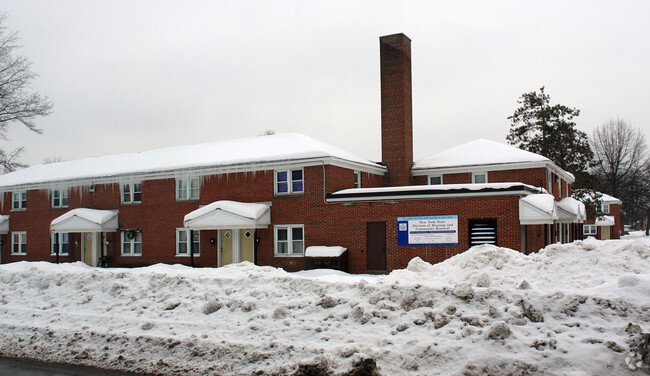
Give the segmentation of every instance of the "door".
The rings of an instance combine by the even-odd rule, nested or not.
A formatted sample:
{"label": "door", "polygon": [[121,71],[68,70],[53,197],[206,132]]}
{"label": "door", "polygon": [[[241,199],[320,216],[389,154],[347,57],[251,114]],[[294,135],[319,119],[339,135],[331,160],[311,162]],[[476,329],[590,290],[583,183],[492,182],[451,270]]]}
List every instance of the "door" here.
{"label": "door", "polygon": [[82,234],[83,240],[83,262],[87,264],[87,265],[94,266],[93,263],[93,234],[91,233],[84,233]]}
{"label": "door", "polygon": [[601,240],[609,240],[610,238],[610,227],[608,226],[602,226],[601,229]]}
{"label": "door", "polygon": [[241,229],[240,232],[240,241],[241,261],[248,261],[252,263],[256,262],[255,261],[254,256],[254,229]]}
{"label": "door", "polygon": [[225,230],[220,230],[221,235],[220,236],[220,241],[221,246],[220,250],[221,254],[221,266],[227,265],[233,263],[232,240],[233,236],[232,235],[234,230],[229,229]]}
{"label": "door", "polygon": [[383,273],[387,271],[386,242],[386,222],[368,222],[366,234],[367,236],[367,273]]}

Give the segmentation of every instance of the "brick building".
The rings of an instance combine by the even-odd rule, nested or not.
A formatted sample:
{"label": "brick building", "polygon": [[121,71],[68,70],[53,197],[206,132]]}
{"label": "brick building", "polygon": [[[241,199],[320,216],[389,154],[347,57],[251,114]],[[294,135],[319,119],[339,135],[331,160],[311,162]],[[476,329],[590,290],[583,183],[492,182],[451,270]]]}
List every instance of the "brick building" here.
{"label": "brick building", "polygon": [[339,246],[345,248],[349,272],[384,272],[403,267],[416,255],[429,262],[440,262],[477,244],[495,244],[529,253],[555,241],[566,242],[582,238],[583,205],[569,197],[574,178],[544,157],[492,141],[478,140],[422,160],[413,162],[411,90],[410,40],[402,34],[380,37],[382,163],[376,163],[300,134],[272,135],[34,166],[0,177],[2,201],[0,262],[5,263],[23,260],[65,262],[83,261],[90,265],[121,266],[140,266],[163,262],[215,267],[242,260],[294,270],[309,267],[310,257],[304,257],[309,246]]}

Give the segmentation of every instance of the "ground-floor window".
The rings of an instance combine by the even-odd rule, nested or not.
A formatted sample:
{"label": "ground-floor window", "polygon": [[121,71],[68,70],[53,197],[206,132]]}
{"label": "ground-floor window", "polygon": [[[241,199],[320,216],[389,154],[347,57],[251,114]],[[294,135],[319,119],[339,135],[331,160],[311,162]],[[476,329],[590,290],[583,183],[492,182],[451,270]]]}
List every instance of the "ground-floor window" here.
{"label": "ground-floor window", "polygon": [[275,256],[302,256],[304,253],[304,225],[277,225],[275,228]]}
{"label": "ground-floor window", "polygon": [[12,249],[11,253],[14,255],[26,255],[26,232],[13,232],[12,235]]}
{"label": "ground-floor window", "polygon": [[52,245],[51,249],[52,253],[50,254],[54,255],[58,252],[59,255],[68,255],[69,249],[69,233],[52,233]]}
{"label": "ground-floor window", "polygon": [[[200,231],[192,231],[188,229],[184,228],[176,228],[176,256],[189,256],[190,254],[189,250],[192,249],[195,257],[200,255]],[[193,236],[191,240],[190,239],[191,236]],[[189,235],[192,233],[194,235]]]}
{"label": "ground-floor window", "polygon": [[483,244],[497,244],[497,219],[470,219],[468,224],[469,234],[469,247]]}
{"label": "ground-floor window", "polygon": [[125,230],[121,232],[121,242],[122,246],[121,249],[122,255],[127,256],[142,256],[142,235],[141,231],[137,230]]}
{"label": "ground-floor window", "polygon": [[587,224],[583,225],[583,231],[584,235],[597,235],[597,229],[596,225],[592,224]]}

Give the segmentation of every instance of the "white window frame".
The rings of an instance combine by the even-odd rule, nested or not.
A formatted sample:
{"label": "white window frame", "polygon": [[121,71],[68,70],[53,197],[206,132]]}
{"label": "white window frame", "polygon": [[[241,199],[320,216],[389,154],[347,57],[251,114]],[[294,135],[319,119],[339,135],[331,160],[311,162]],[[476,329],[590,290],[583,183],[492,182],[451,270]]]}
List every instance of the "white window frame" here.
{"label": "white window frame", "polygon": [[[27,242],[26,238],[27,234],[25,231],[18,231],[16,232],[12,232],[12,242],[11,255],[25,255],[27,254],[26,250]],[[18,246],[18,252],[14,251],[17,244]]]}
{"label": "white window frame", "polygon": [[[59,236],[58,253],[61,256],[69,256],[69,233],[58,233]],[[56,239],[57,233],[52,233],[51,240],[51,255],[56,255]]]}
{"label": "white window frame", "polygon": [[[200,231],[194,229],[194,235],[195,239],[191,242],[189,241],[191,230],[186,228],[176,228],[176,257],[190,257],[190,247],[194,244],[196,245],[196,249],[194,252],[194,257],[200,257]],[[185,250],[181,252],[181,245],[184,245]]]}
{"label": "white window frame", "polygon": [[[52,192],[52,198],[51,202],[52,204],[52,208],[67,208],[68,206],[68,200],[69,198],[67,189],[53,189]],[[54,202],[58,200],[58,203]]]}
{"label": "white window frame", "polygon": [[13,192],[12,193],[12,206],[11,210],[14,211],[21,211],[26,210],[27,202],[27,191],[15,191]]}
{"label": "white window frame", "polygon": [[[122,204],[138,204],[142,202],[142,183],[127,183],[121,185],[121,196]],[[139,199],[136,199],[136,194],[139,194]]]}
{"label": "white window frame", "polygon": [[[472,175],[472,184],[484,184],[488,183],[488,175],[487,171],[483,171],[479,172],[473,172]],[[476,177],[478,176],[483,176],[485,177],[485,181],[481,183],[477,183],[476,181]]]}
{"label": "white window frame", "polygon": [[[187,177],[185,178],[177,178],[176,181],[175,192],[176,190],[176,201],[190,201],[199,200],[200,196],[200,177]],[[193,188],[193,182],[196,185]]]}
{"label": "white window frame", "polygon": [[601,212],[604,214],[610,214],[610,204],[605,202],[601,202]]}
{"label": "white window frame", "polygon": [[[304,225],[300,224],[296,224],[292,225],[278,225],[274,226],[274,253],[276,257],[303,257],[305,248],[305,238]],[[300,229],[302,234],[301,233],[302,239],[298,240],[293,239],[293,229]],[[287,235],[287,240],[279,240],[278,235],[279,231],[286,231]],[[287,253],[279,253],[280,243],[286,243],[287,247]],[[301,242],[300,250],[294,249],[297,242]]]}
{"label": "white window frame", "polygon": [[[140,230],[132,229],[121,230],[121,244],[120,242],[121,254],[122,256],[133,257],[142,257],[142,234]],[[137,244],[141,245],[140,246],[140,252],[136,253],[135,250]],[[129,243],[129,251],[125,253],[125,244]],[[133,232],[133,238],[129,239],[127,234]]]}
{"label": "white window frame", "polygon": [[[428,178],[429,181],[428,182],[429,185],[442,185],[443,183],[443,176],[442,174],[439,174],[435,175],[430,175]],[[433,183],[433,179],[435,178],[439,178],[440,179],[440,183]]]}
{"label": "white window frame", "polygon": [[583,234],[586,235],[597,235],[597,226],[594,224],[583,224]]}
{"label": "white window frame", "polygon": [[[362,187],[361,178],[361,172],[359,171],[354,171],[353,183],[353,187],[356,188],[360,188]],[[303,185],[304,183],[304,175],[303,177]],[[304,185],[303,188],[304,190]]]}
{"label": "white window frame", "polygon": [[[305,183],[304,168],[295,168],[297,169],[276,170],[274,173],[274,193],[277,195],[281,195],[300,194],[304,193],[305,187]],[[293,172],[301,171],[301,179],[293,180]],[[278,189],[280,184],[285,183],[287,186],[287,192],[282,192]],[[279,174],[286,173],[286,180],[279,180]],[[294,188],[295,183],[302,183],[300,190]]]}

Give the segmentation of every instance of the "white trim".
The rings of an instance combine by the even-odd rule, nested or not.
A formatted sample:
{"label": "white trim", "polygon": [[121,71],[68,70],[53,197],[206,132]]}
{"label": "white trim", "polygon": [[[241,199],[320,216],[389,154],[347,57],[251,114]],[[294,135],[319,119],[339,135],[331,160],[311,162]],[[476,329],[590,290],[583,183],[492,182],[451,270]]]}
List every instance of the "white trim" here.
{"label": "white trim", "polygon": [[[66,208],[68,207],[69,197],[69,192],[67,188],[56,188],[51,190],[51,208]],[[58,196],[59,204],[55,205],[54,200],[55,202],[55,194],[58,193]]]}
{"label": "white trim", "polygon": [[[597,235],[597,226],[594,224],[583,224],[583,235]],[[593,231],[587,231],[588,227],[589,229],[593,229]]]}
{"label": "white trim", "polygon": [[[303,224],[294,224],[290,225],[274,225],[274,257],[304,257],[305,245],[305,233]],[[294,252],[293,245],[294,241],[293,237],[293,233],[292,229],[300,228],[302,231],[302,248],[300,251],[300,253]],[[287,230],[287,239],[282,242],[287,242],[287,253],[278,253],[278,230]]]}
{"label": "white trim", "polygon": [[[299,195],[304,194],[305,190],[305,177],[304,168],[294,168],[292,169],[282,169],[274,171],[274,195],[280,196],[285,195]],[[278,186],[280,183],[287,184],[287,192],[278,192]],[[301,181],[302,185],[302,189],[300,190],[294,191],[293,184]],[[294,181],[293,176],[293,172],[300,171],[301,175],[301,179]],[[286,181],[278,181],[278,173],[286,173]]]}
{"label": "white trim", "polygon": [[[473,184],[485,184],[489,183],[488,178],[488,172],[486,171],[474,171],[476,172],[472,172],[472,177],[471,175],[472,183]],[[480,176],[483,175],[484,177],[484,181],[482,182],[476,182],[476,176]]]}
{"label": "white trim", "polygon": [[[26,235],[27,237],[27,232],[25,231],[16,231],[11,233],[12,240],[11,249],[11,255],[16,255],[23,256],[27,254],[26,250],[27,244]],[[14,251],[14,245],[16,244],[15,237],[17,234],[18,236],[19,251],[17,252]]]}
{"label": "white trim", "polygon": [[[55,256],[56,254],[54,247],[56,243],[55,242],[55,236],[59,236],[60,241],[58,244],[58,252],[59,256],[68,256],[69,254],[69,233],[65,232],[66,233],[51,233],[51,256]],[[67,245],[68,251],[64,251],[63,248],[63,244]],[[63,241],[64,239],[65,237],[65,242]]]}
{"label": "white trim", "polygon": [[[132,229],[125,229],[121,231],[120,240],[120,251],[121,256],[132,257],[141,257],[143,252],[142,251],[142,234],[140,230]],[[131,239],[127,239],[130,245],[130,253],[124,253],[125,235],[127,233],[131,231],[135,232],[134,233],[134,237]],[[135,245],[139,243],[140,245],[140,253],[135,253]],[[137,242],[137,237],[140,236],[140,242]],[[95,245],[92,246],[95,248]]]}
{"label": "white trim", "polygon": [[[200,230],[192,230],[185,228],[176,228],[176,257],[190,257],[190,251],[193,244],[194,244],[193,239],[190,242],[190,235],[192,231],[194,231],[194,235],[198,237],[198,249],[193,253],[194,257],[200,257]],[[180,243],[179,236],[181,232],[186,234],[186,238],[184,242],[186,247],[186,253],[180,253],[179,250]]]}
{"label": "white trim", "polygon": [[[427,183],[430,185],[440,185],[444,184],[443,175],[444,174],[433,174],[427,176]],[[440,183],[434,183],[431,181],[435,178],[440,178]]]}
{"label": "white trim", "polygon": [[356,170],[353,173],[353,188],[362,188],[362,175],[360,171]]}
{"label": "white trim", "polygon": [[[12,196],[11,211],[22,211],[26,210],[27,202],[27,190],[17,190],[19,191],[14,191],[12,192]],[[15,199],[17,195],[23,196],[24,194],[24,199],[20,196],[18,200]],[[17,208],[13,206],[17,202],[19,204]]]}
{"label": "white trim", "polygon": [[[175,180],[175,197],[176,201],[196,201],[200,199],[201,181],[202,179],[198,176],[188,176],[184,177],[177,177]],[[198,185],[195,190],[192,188],[192,184],[195,180]],[[196,197],[191,196],[193,191],[197,191]],[[184,193],[185,197],[180,197],[180,192]],[[178,186],[180,182],[181,186]]]}
{"label": "white trim", "polygon": [[[142,204],[142,182],[129,182],[120,184],[120,190],[121,204]],[[140,193],[140,200],[135,200],[136,184],[140,186],[139,195]],[[124,189],[127,185],[129,188],[128,196],[129,194],[129,200],[125,202],[124,196],[125,194]]]}

